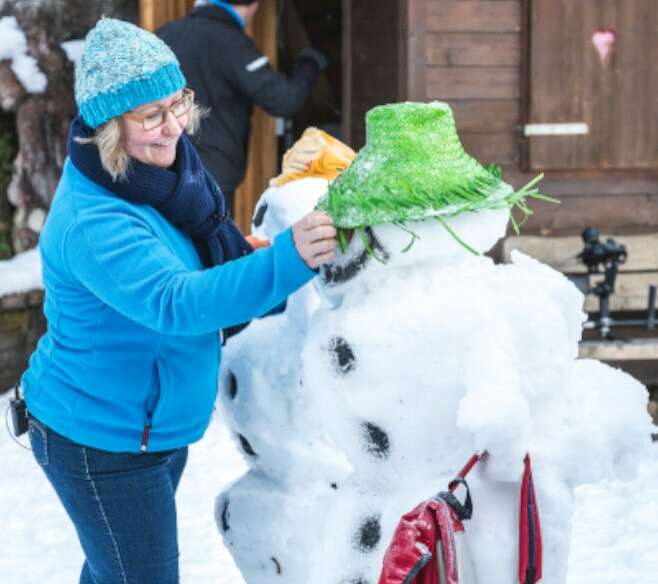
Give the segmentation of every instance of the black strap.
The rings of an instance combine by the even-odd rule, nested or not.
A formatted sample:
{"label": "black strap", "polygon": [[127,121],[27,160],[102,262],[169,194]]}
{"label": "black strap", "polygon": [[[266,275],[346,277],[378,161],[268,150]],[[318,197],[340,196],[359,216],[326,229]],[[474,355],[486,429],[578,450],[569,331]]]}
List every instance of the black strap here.
{"label": "black strap", "polygon": [[473,511],[473,505],[469,487],[465,479],[458,477],[449,483],[449,488],[460,484],[464,486],[466,490],[466,495],[463,505],[452,492],[448,491],[439,493],[439,497],[445,501],[453,510],[460,520],[466,520],[471,519]]}
{"label": "black strap", "polygon": [[536,565],[537,561],[535,514],[533,502],[534,496],[534,487],[531,475],[528,482],[527,518],[528,522],[528,565],[526,569],[525,584],[535,584],[536,580]]}

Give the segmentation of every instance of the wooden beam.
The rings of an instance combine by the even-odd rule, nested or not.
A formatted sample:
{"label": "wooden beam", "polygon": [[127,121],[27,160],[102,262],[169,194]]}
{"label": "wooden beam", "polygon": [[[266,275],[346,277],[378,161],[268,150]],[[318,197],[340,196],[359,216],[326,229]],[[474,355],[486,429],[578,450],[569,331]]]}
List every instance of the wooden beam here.
{"label": "wooden beam", "polygon": [[[275,119],[260,108],[255,108],[251,123],[252,130],[250,138],[248,167],[244,181],[235,193],[234,206],[234,219],[243,233],[249,233],[253,211],[257,200],[267,187],[270,179],[277,174],[278,162],[278,147],[275,126]],[[276,68],[277,60],[276,22],[277,22],[276,6],[274,2],[261,2],[255,18],[247,30],[262,53],[268,57],[272,66]]]}
{"label": "wooden beam", "polygon": [[451,99],[447,101],[452,108],[455,119],[457,130],[460,136],[466,133],[491,133],[502,132],[517,133],[520,119],[520,102],[516,99]]}
{"label": "wooden beam", "polygon": [[518,67],[427,67],[427,96],[432,99],[495,99],[520,98],[520,72]]}
{"label": "wooden beam", "polygon": [[521,36],[517,33],[442,32],[427,34],[427,44],[426,51],[428,66],[519,66],[521,62]]}
{"label": "wooden beam", "polygon": [[185,16],[193,6],[195,0],[139,0],[139,14],[140,26],[145,29],[150,31],[154,31],[165,23]]}
{"label": "wooden beam", "polygon": [[632,339],[627,342],[621,342],[604,340],[596,341],[582,341],[579,346],[579,358],[595,359],[606,361],[625,361],[654,360],[658,359],[658,338]]}
{"label": "wooden beam", "polygon": [[[512,250],[517,250],[538,260],[564,273],[578,274],[587,272],[586,266],[576,256],[583,248],[583,239],[577,236],[557,237],[523,236],[511,236],[506,238],[503,244],[503,260],[509,263]],[[642,235],[614,235],[605,233],[600,235],[601,242],[611,237],[618,243],[626,246],[628,257],[627,261],[620,265],[620,272],[658,271],[658,233]]]}
{"label": "wooden beam", "polygon": [[428,32],[519,32],[521,28],[521,6],[519,0],[493,1],[465,1],[436,1],[430,2],[428,8],[427,28]]}
{"label": "wooden beam", "polygon": [[342,22],[341,26],[342,30],[342,87],[341,110],[341,134],[343,141],[349,144],[353,144],[352,126],[352,77],[353,73],[352,66],[352,25],[351,0],[342,0],[341,8],[342,18]]}
{"label": "wooden beam", "polygon": [[427,94],[426,90],[427,86],[426,78],[427,62],[427,36],[426,32],[428,4],[431,0],[402,0],[399,4],[401,29],[399,35],[399,63],[405,74],[401,74],[399,78],[399,87],[398,91],[400,100],[415,101],[425,101]]}

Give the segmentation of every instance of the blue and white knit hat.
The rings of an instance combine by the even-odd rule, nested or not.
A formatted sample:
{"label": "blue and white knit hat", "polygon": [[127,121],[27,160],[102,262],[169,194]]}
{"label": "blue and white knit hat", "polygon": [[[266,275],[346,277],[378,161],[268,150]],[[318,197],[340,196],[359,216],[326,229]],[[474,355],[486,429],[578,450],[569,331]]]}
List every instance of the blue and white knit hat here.
{"label": "blue and white knit hat", "polygon": [[144,104],[161,99],[185,87],[186,82],[176,57],[169,47],[155,35],[130,23],[110,18],[102,18],[86,36],[84,50],[75,72],[75,96],[81,116],[87,125],[94,129],[111,119]]}

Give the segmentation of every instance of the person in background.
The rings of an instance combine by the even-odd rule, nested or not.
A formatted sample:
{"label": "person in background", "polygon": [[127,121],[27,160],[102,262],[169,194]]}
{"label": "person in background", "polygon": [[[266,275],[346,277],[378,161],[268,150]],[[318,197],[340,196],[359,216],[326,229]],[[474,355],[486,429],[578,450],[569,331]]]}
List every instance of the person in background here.
{"label": "person in background", "polygon": [[80,578],[81,584],[174,584],[180,580],[175,493],[187,460],[188,444],[200,440],[209,424],[216,396],[221,350],[219,330],[267,313],[313,277],[318,266],[333,259],[337,233],[328,216],[314,211],[277,236],[269,248],[253,251],[227,216],[222,192],[204,167],[188,136],[198,126],[200,113],[174,54],[158,37],[126,22],[102,18],[87,35],[83,55],[76,69],[75,94],[80,113],[69,129],[68,156],[40,241],[47,327],[20,381],[29,413],[28,431],[33,453],[74,525],[85,557]]}
{"label": "person in background", "polygon": [[327,60],[321,53],[309,47],[301,52],[288,78],[273,69],[268,60],[255,46],[244,30],[255,14],[259,3],[252,0],[197,0],[192,12],[185,17],[165,25],[155,33],[171,47],[179,60],[183,71],[200,104],[209,108],[209,115],[202,121],[196,144],[204,164],[220,185],[232,214],[235,191],[244,178],[247,165],[251,115],[255,104],[274,116],[289,117],[300,111],[321,71],[327,66]]}

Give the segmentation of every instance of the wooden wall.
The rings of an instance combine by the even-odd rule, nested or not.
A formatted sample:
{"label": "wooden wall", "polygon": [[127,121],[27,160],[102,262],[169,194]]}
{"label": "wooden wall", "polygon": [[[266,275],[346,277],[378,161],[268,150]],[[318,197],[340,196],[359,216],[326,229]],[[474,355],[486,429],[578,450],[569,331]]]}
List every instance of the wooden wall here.
{"label": "wooden wall", "polygon": [[449,102],[453,108],[458,129],[465,149],[479,160],[507,165],[518,164],[520,157],[518,138],[521,110],[521,4],[519,0],[429,0],[427,6],[427,24],[425,52],[427,65],[426,80],[426,98]]}
{"label": "wooden wall", "polygon": [[186,15],[194,4],[194,0],[140,0],[139,5],[140,25],[147,30],[154,31],[161,26],[171,21],[182,17]]}
{"label": "wooden wall", "polygon": [[[459,133],[466,150],[482,162],[494,162],[502,165],[505,179],[517,187],[521,186],[536,174],[523,171],[524,139],[521,128],[525,120],[528,78],[527,49],[533,33],[530,29],[528,10],[530,0],[407,0],[407,4],[426,14],[421,31],[424,39],[424,100],[446,100],[453,108]],[[591,170],[587,171],[547,172],[541,186],[544,192],[559,197],[562,202],[557,206],[536,202],[532,204],[535,213],[524,227],[525,234],[576,234],[589,224],[612,233],[652,232],[658,230],[658,169],[650,169],[644,172]],[[423,81],[420,64],[415,63],[416,74],[410,66],[406,80],[411,84]],[[568,91],[568,88],[546,88],[546,91]],[[655,120],[647,120],[647,124],[655,124]]]}
{"label": "wooden wall", "polygon": [[368,110],[377,105],[399,101],[400,95],[400,80],[402,73],[399,45],[404,40],[399,23],[401,0],[343,0],[343,75],[344,83],[342,101],[342,134],[350,145],[357,150],[365,144],[365,115]]}

